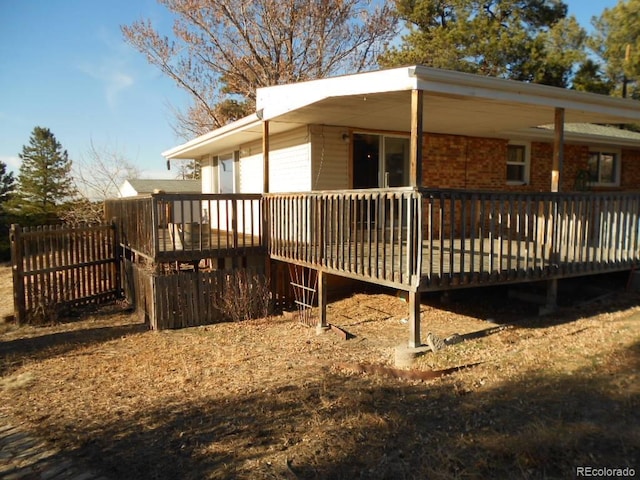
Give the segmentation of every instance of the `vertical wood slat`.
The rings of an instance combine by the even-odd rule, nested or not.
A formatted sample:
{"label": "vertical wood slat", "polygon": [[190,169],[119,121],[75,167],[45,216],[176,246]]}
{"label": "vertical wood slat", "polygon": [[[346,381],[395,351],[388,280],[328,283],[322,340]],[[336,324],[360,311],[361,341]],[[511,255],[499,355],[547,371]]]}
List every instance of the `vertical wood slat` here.
{"label": "vertical wood slat", "polygon": [[[323,266],[344,273],[369,276],[393,283],[407,284],[416,278],[416,272],[405,272],[408,236],[404,220],[406,199],[413,198],[406,188],[400,191],[388,190],[342,192],[315,192],[299,194],[270,194],[265,197],[265,203],[274,216],[271,220],[271,230],[274,237],[269,244],[269,252],[274,258],[308,266]],[[281,248],[283,242],[289,246],[285,249]]]}
{"label": "vertical wood slat", "polygon": [[57,226],[41,226],[23,229],[16,225],[11,230],[12,266],[14,273],[14,306],[18,321],[24,322],[38,309],[45,314],[56,305],[68,305],[73,307],[106,299],[114,298],[119,295],[119,282],[105,277],[110,274],[115,275],[118,259],[116,250],[102,248],[100,244],[105,242],[105,236],[111,239],[115,238],[115,230],[113,225],[69,227]]}

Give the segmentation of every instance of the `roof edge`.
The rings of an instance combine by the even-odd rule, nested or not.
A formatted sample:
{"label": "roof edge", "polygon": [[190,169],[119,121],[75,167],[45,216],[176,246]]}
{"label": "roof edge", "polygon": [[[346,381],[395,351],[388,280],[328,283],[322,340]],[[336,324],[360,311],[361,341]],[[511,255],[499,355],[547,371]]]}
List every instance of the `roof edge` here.
{"label": "roof edge", "polygon": [[234,133],[242,131],[260,124],[262,120],[257,112],[202,135],[182,144],[165,151],[160,154],[168,160],[184,158],[192,158],[187,156],[190,152],[218,139],[223,138]]}

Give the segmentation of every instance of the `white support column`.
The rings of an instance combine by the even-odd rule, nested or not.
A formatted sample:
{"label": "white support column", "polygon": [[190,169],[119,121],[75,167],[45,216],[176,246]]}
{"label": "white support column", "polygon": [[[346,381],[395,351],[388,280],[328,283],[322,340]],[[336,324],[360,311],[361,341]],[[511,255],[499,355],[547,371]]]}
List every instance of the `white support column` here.
{"label": "white support column", "polygon": [[263,193],[269,193],[269,128],[269,122],[265,120],[262,123],[262,140],[263,162]]}

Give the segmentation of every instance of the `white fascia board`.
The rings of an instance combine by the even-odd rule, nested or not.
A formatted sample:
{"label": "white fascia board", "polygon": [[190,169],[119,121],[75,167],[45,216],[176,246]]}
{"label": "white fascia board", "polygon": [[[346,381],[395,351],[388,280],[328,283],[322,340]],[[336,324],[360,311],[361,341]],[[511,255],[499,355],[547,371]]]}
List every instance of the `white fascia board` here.
{"label": "white fascia board", "polygon": [[640,121],[640,102],[635,100],[618,98],[593,93],[583,92],[550,86],[444,70],[421,66],[411,67],[412,73],[418,80],[418,88],[427,92],[441,93],[461,96],[482,98],[513,103],[519,103],[581,111],[616,117],[622,122],[635,122]]}
{"label": "white fascia board", "polygon": [[270,120],[287,113],[318,102],[327,98],[357,95],[369,95],[388,92],[409,90],[417,88],[417,80],[412,76],[410,67],[399,68],[333,77],[291,84],[268,87],[258,88],[256,94],[256,107],[258,111],[262,111],[262,119]]}
{"label": "white fascia board", "polygon": [[248,129],[253,128],[261,123],[260,117],[255,113],[207,133],[171,149],[165,151],[160,154],[168,160],[173,159],[191,159],[190,153],[216,141],[234,134],[238,134]]}

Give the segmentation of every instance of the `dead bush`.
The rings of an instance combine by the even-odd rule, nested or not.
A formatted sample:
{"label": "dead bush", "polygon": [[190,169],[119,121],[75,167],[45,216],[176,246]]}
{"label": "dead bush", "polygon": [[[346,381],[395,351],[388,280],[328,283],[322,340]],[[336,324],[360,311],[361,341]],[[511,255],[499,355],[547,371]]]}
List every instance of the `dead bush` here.
{"label": "dead bush", "polygon": [[257,318],[267,317],[271,312],[271,294],[268,280],[264,275],[255,273],[245,270],[238,270],[225,275],[222,293],[215,303],[216,308],[226,317],[234,322]]}

